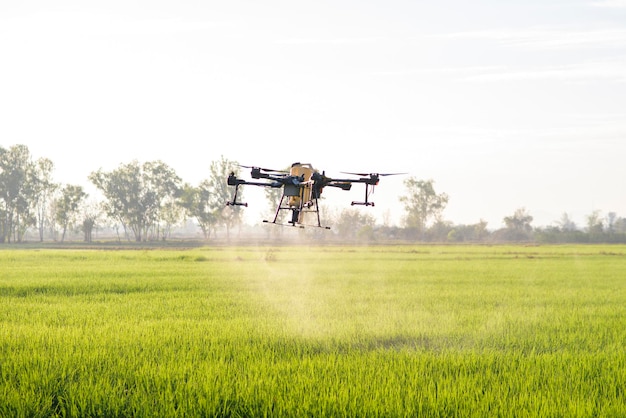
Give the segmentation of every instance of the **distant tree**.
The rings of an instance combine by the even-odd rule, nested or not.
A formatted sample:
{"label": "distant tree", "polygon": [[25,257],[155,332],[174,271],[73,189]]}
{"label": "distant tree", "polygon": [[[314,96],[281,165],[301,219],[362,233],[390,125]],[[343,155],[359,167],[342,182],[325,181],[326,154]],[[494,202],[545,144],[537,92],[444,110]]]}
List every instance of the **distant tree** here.
{"label": "distant tree", "polygon": [[184,209],[178,204],[176,200],[172,199],[167,199],[164,203],[162,208],[160,217],[163,224],[161,228],[161,236],[163,240],[169,239],[171,234],[172,229],[183,220],[184,216]]}
{"label": "distant tree", "polygon": [[616,233],[626,234],[626,218],[622,217],[620,217],[615,220],[614,227]]}
{"label": "distant tree", "polygon": [[450,231],[447,236],[447,240],[453,242],[467,242],[465,241],[479,242],[485,240],[489,236],[489,232],[487,229],[487,222],[481,219],[478,223],[474,224],[466,225],[455,225]]}
{"label": "distant tree", "polygon": [[105,204],[107,215],[119,221],[125,229],[132,231],[135,240],[139,242],[147,239],[148,231],[161,220],[162,210],[166,201],[175,197],[179,193],[181,180],[176,174],[174,170],[161,161],[147,162],[143,164],[134,161],[128,164],[123,164],[117,169],[110,172],[99,170],[90,174],[89,178],[95,186],[102,191],[106,199]]}
{"label": "distant tree", "polygon": [[413,177],[409,177],[404,182],[408,195],[400,197],[400,201],[404,204],[406,215],[404,220],[407,227],[416,229],[423,237],[426,227],[431,220],[440,221],[442,213],[448,202],[448,195],[444,193],[437,194],[434,189],[434,180],[419,180]]}
{"label": "distant tree", "polygon": [[[239,166],[237,162],[228,160],[223,156],[218,160],[212,161],[209,170],[210,175],[206,185],[207,189],[210,191],[209,198],[209,205],[214,211],[217,221],[225,226],[228,238],[230,234],[231,227],[241,224],[242,216],[241,206],[228,206],[227,204],[232,197],[233,188],[227,185],[227,181],[228,175],[233,171],[237,176],[239,172]],[[242,186],[239,189],[239,196],[243,195]]]}
{"label": "distant tree", "polygon": [[474,234],[472,238],[475,240],[480,241],[484,240],[488,235],[489,237],[489,232],[487,229],[488,222],[482,219],[481,218],[479,222],[478,223],[473,225],[473,230]]}
{"label": "distant tree", "polygon": [[531,223],[533,218],[528,212],[525,208],[518,208],[512,216],[508,216],[504,218],[504,222],[507,228],[513,230],[526,232],[530,232],[532,230]]}
{"label": "distant tree", "polygon": [[587,215],[586,219],[587,223],[587,232],[591,235],[595,235],[602,234],[604,228],[603,221],[601,217],[601,211],[595,209],[591,214]]}
{"label": "distant tree", "polygon": [[610,234],[612,234],[616,232],[616,224],[618,219],[617,214],[616,212],[609,212],[606,217],[606,231]]}
{"label": "distant tree", "polygon": [[93,231],[100,221],[103,213],[102,209],[102,205],[97,202],[93,201],[91,202],[84,202],[81,209],[81,229],[84,235],[84,241],[90,243],[92,242],[93,238]]}
{"label": "distant tree", "polygon": [[210,238],[212,230],[215,226],[218,218],[216,209],[211,205],[211,197],[210,184],[208,180],[203,180],[196,188],[188,184],[184,185],[183,190],[179,198],[179,205],[185,209],[187,216],[195,218],[206,240]]}
{"label": "distant tree", "polygon": [[63,243],[68,227],[74,226],[77,220],[80,208],[82,203],[87,196],[82,187],[77,185],[66,185],[61,188],[59,196],[53,201],[56,208],[55,215],[57,224],[62,228],[61,241]]}
{"label": "distant tree", "polygon": [[33,190],[33,204],[36,215],[36,223],[40,241],[44,241],[44,235],[47,219],[50,199],[52,199],[54,192],[58,189],[59,185],[52,180],[52,172],[54,168],[53,162],[45,157],[37,160],[34,167],[35,171],[35,178]]}
{"label": "distant tree", "polygon": [[533,218],[525,208],[517,208],[512,216],[508,216],[503,219],[506,227],[504,231],[496,235],[497,238],[514,241],[523,241],[531,238],[532,228],[531,223]]}
{"label": "distant tree", "polygon": [[334,227],[339,237],[343,239],[353,239],[357,238],[364,239],[371,239],[373,236],[373,230],[375,223],[375,218],[370,214],[362,212],[356,209],[343,209],[340,213],[335,222]]}
{"label": "distant tree", "polygon": [[425,240],[433,242],[442,242],[447,241],[450,233],[454,228],[452,222],[441,219],[439,219],[430,226],[427,230],[425,236]]}
{"label": "distant tree", "polygon": [[559,227],[559,229],[563,232],[569,232],[577,230],[577,227],[575,223],[570,219],[569,215],[565,212],[564,212],[561,217],[559,221],[557,223]]}
{"label": "distant tree", "polygon": [[25,232],[30,227],[35,225],[36,221],[34,208],[38,191],[37,165],[33,161],[28,147],[24,145],[15,145],[7,149],[0,147],[0,216],[0,242],[21,242]]}

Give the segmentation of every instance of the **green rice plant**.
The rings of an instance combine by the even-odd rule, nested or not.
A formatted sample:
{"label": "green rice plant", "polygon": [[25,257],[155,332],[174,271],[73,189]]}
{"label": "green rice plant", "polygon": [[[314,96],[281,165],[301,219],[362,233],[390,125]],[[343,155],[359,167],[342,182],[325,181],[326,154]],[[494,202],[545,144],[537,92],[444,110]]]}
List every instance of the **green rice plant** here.
{"label": "green rice plant", "polygon": [[188,250],[0,250],[0,416],[427,416],[623,416],[626,379],[626,246],[439,246],[295,247],[211,247]]}

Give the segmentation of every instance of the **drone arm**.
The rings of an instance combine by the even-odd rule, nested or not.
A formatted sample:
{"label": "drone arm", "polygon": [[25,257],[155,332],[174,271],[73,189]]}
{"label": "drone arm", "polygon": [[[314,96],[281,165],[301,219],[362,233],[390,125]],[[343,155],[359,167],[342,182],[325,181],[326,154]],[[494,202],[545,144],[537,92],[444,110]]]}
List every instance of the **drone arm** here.
{"label": "drone arm", "polygon": [[369,195],[373,192],[374,188],[379,182],[379,174],[370,174],[369,177],[362,177],[358,179],[350,180],[336,180],[339,181],[344,181],[352,183],[360,183],[365,185],[365,197],[364,201],[360,202],[361,201],[356,201],[350,202],[352,206],[356,205],[360,205],[368,207],[369,206],[374,206],[374,202],[369,201]]}
{"label": "drone arm", "polygon": [[230,173],[227,182],[228,186],[235,186],[235,192],[232,201],[227,202],[227,206],[243,206],[247,207],[249,205],[246,203],[237,201],[237,196],[239,189],[240,185],[250,185],[266,187],[278,188],[282,186],[282,183],[276,181],[272,183],[262,182],[252,182],[237,178],[234,173]]}
{"label": "drone arm", "polygon": [[373,174],[368,177],[363,177],[356,179],[332,179],[333,184],[334,183],[361,183],[374,186],[378,184],[379,180],[378,176],[374,174]]}
{"label": "drone arm", "polygon": [[336,187],[346,191],[350,190],[352,186],[352,183],[350,182],[338,181],[340,182],[334,181],[325,185],[331,187]]}
{"label": "drone arm", "polygon": [[270,178],[270,174],[264,173],[261,169],[257,167],[253,167],[251,170],[251,176],[253,179]]}
{"label": "drone arm", "polygon": [[[263,182],[252,182],[245,180],[237,178],[234,173],[231,173],[228,178],[227,183],[229,186],[233,186],[237,187],[241,185],[252,185],[256,186],[275,187],[281,187],[282,183],[275,181],[271,183]],[[263,177],[266,178],[272,178],[268,177]]]}

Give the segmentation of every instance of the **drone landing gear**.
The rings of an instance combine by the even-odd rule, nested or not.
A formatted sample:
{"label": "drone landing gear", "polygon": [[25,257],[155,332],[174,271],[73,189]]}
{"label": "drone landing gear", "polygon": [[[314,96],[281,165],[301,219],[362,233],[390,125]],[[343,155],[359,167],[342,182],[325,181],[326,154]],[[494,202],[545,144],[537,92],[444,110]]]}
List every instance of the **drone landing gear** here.
{"label": "drone landing gear", "polygon": [[[265,220],[262,222],[266,223],[270,223],[278,225],[290,225],[296,227],[303,228],[306,226],[317,227],[325,229],[330,229],[330,227],[322,226],[319,211],[317,198],[312,201],[305,203],[301,202],[299,206],[296,207],[292,206],[283,206],[283,202],[286,196],[283,194],[279,203],[273,221]],[[316,213],[317,219],[317,225],[307,225],[302,223],[305,213]],[[281,210],[291,210],[291,220],[285,224],[277,222]]]}
{"label": "drone landing gear", "polygon": [[287,207],[281,207],[283,208],[279,208],[279,210],[284,209],[282,210],[286,210],[288,209],[292,211],[291,219],[292,220],[285,224],[281,223],[277,223],[278,213],[276,215],[273,221],[263,220],[264,223],[270,223],[278,225],[287,226],[292,226],[302,228],[304,228],[304,225],[300,224],[298,222],[300,214],[300,210],[295,208],[294,209]]}
{"label": "drone landing gear", "polygon": [[267,220],[263,220],[264,223],[272,224],[282,226],[289,226],[296,227],[302,229],[306,228],[305,227],[305,225],[290,223],[292,222],[285,223],[281,223]]}
{"label": "drone landing gear", "polygon": [[365,186],[365,198],[364,202],[353,201],[351,202],[351,206],[358,205],[366,206],[366,207],[370,206],[374,207],[375,206],[374,202],[371,202],[368,200],[370,195],[372,194],[374,189],[374,185],[372,185],[371,190],[369,188],[370,184],[366,183]]}
{"label": "drone landing gear", "polygon": [[[235,186],[235,191],[233,199],[232,203],[231,201],[227,202],[227,206],[241,206],[248,207],[248,203],[240,202],[237,201],[237,197],[239,186],[244,183],[236,183]],[[230,183],[230,177],[229,179],[229,185]],[[234,175],[231,176],[234,178]]]}

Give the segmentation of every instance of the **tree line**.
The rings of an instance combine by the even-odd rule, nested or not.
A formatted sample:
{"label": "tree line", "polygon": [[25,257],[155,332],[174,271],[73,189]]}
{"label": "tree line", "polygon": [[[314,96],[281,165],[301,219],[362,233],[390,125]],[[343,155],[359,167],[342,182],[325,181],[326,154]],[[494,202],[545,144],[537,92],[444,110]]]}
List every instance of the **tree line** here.
{"label": "tree line", "polygon": [[[0,147],[0,243],[22,243],[28,230],[35,233],[39,241],[47,239],[63,242],[70,231],[80,231],[85,242],[92,242],[95,228],[108,226],[120,240],[142,242],[168,239],[173,231],[191,219],[207,241],[216,235],[219,229],[229,236],[233,228],[241,228],[242,214],[240,206],[226,206],[233,192],[225,180],[230,172],[239,173],[239,164],[223,157],[209,163],[209,177],[195,186],[184,182],[171,167],[159,160],[141,163],[136,160],[121,164],[111,172],[100,169],[89,174],[88,179],[101,193],[100,201],[91,198],[81,185],[56,183],[53,179],[54,163],[48,158],[34,159],[26,145],[15,145],[8,148]],[[491,231],[483,220],[471,225],[458,225],[444,219],[443,214],[449,199],[448,194],[435,192],[434,180],[422,180],[410,177],[404,180],[405,194],[398,198],[406,210],[401,226],[378,224],[372,215],[353,209],[345,209],[339,212],[331,212],[326,220],[333,228],[333,237],[359,241],[394,240],[436,242],[489,242],[512,241],[561,242],[626,242],[626,220],[612,211],[605,218],[596,210],[587,217],[587,225],[580,229],[566,214],[553,226],[538,229],[532,226],[533,217],[523,207],[503,219],[505,228]],[[267,188],[265,194],[269,205],[275,207],[280,197],[280,190]],[[328,239],[328,233],[311,232],[313,238]]]}
{"label": "tree line", "polygon": [[33,159],[27,145],[15,145],[9,148],[0,147],[0,243],[22,243],[28,229],[35,229],[40,242],[47,236],[56,241],[64,241],[68,230],[81,230],[87,243],[92,241],[94,228],[105,223],[111,225],[120,238],[137,241],[159,240],[166,239],[172,228],[186,218],[193,218],[207,240],[220,225],[229,229],[241,221],[241,212],[239,208],[224,209],[231,194],[224,180],[228,172],[238,170],[237,164],[224,158],[210,163],[209,171],[210,177],[196,186],[184,183],[174,170],[162,161],[152,161],[141,163],[134,161],[124,164],[111,171],[97,170],[88,175],[89,180],[102,194],[104,201],[88,200],[89,196],[81,185],[55,183],[52,178],[54,163],[48,158]]}

